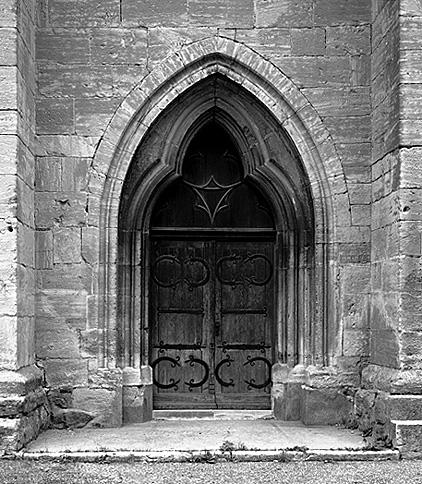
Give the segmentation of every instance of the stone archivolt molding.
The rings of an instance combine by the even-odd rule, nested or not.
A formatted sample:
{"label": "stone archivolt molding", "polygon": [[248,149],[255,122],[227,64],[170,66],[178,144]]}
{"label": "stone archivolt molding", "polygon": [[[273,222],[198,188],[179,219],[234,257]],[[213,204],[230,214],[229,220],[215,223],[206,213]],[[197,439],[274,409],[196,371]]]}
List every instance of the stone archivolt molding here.
{"label": "stone archivolt molding", "polygon": [[[301,247],[298,254],[290,260],[299,276],[292,276],[290,291],[297,289],[309,301],[311,293],[313,299],[296,322],[294,358],[291,363],[329,364],[337,349],[337,317],[335,288],[333,283],[336,257],[336,226],[350,225],[350,221],[338,221],[335,208],[335,195],[347,192],[342,167],[329,134],[315,110],[295,85],[278,68],[244,45],[222,37],[214,37],[193,43],[166,59],[134,88],[118,109],[101,140],[92,164],[90,178],[90,212],[99,213],[99,270],[98,293],[95,310],[100,338],[98,361],[100,367],[126,367],[139,368],[146,364],[147,344],[141,333],[147,328],[147,308],[143,302],[147,289],[146,271],[139,267],[139,259],[146,265],[148,220],[155,194],[178,175],[183,151],[217,100],[220,120],[240,144],[246,171],[274,202],[279,233],[298,238],[286,244],[292,252],[295,245]],[[266,135],[248,114],[248,109],[237,101],[243,96],[256,101],[257,109],[264,113],[263,107],[285,137],[285,144],[293,150],[298,161],[295,172],[287,173],[273,160]],[[154,135],[154,127],[187,92],[193,95],[168,133],[159,158],[137,163],[140,169],[134,169],[133,160],[142,160],[139,147],[148,146],[148,138]],[[298,183],[291,179],[301,171],[307,182],[309,197],[298,195]],[[211,96],[209,90],[203,88],[208,80],[219,78],[222,96]],[[136,189],[126,189],[129,177],[135,180]],[[124,206],[125,199],[131,202]]]}

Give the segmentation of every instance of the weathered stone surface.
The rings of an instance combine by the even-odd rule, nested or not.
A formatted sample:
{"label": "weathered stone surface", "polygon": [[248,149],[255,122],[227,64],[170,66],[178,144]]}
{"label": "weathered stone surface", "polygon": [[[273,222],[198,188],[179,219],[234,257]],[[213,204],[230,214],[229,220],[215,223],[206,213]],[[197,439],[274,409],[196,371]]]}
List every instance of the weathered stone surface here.
{"label": "weathered stone surface", "polygon": [[78,359],[70,359],[52,358],[44,361],[43,363],[46,373],[46,381],[48,386],[53,387],[60,387],[70,385],[83,385],[87,383],[88,376],[87,369],[87,365],[86,361]]}
{"label": "weathered stone surface", "polygon": [[334,3],[330,0],[315,0],[314,11],[314,17],[316,25],[331,25],[341,23],[351,24],[362,23],[369,23],[371,20],[371,3],[365,0],[339,0]]}
{"label": "weathered stone surface", "polygon": [[89,61],[89,35],[86,30],[66,29],[56,29],[38,29],[36,41],[36,54],[37,62],[47,62],[63,64],[87,64]]}
{"label": "weathered stone surface", "polygon": [[85,208],[86,204],[86,195],[82,193],[68,192],[42,192],[35,195],[35,221],[38,229],[50,228],[56,225],[68,227],[76,227],[84,224],[86,216]]}
{"label": "weathered stone surface", "polygon": [[297,56],[325,55],[325,30],[321,28],[303,28],[301,29],[290,29],[291,41],[291,51],[292,55]]}
{"label": "weathered stone surface", "polygon": [[16,67],[8,66],[6,67],[0,67],[0,109],[17,109],[17,83],[16,79],[17,73]]}
{"label": "weathered stone surface", "polygon": [[274,61],[278,59],[281,64],[282,62],[281,58],[290,55],[291,51],[290,31],[286,29],[265,28],[267,29],[238,29],[236,32],[236,40],[256,50],[264,57]]}
{"label": "weathered stone surface", "polygon": [[[349,59],[345,57],[330,58],[326,57],[308,57],[306,58],[295,56],[285,57],[279,59],[275,59],[275,64],[290,78],[295,79],[295,83],[300,87],[318,87],[326,85],[329,86],[347,86],[351,85],[351,65]],[[366,136],[369,138],[369,123],[368,121]],[[349,138],[347,142],[352,142]],[[350,133],[354,132],[349,129]]]}
{"label": "weathered stone surface", "polygon": [[59,100],[55,99],[39,99],[36,106],[37,114],[37,123],[36,130],[38,134],[75,134],[74,104],[74,101],[70,99],[63,99]]}
{"label": "weathered stone surface", "polygon": [[124,25],[133,26],[148,26],[150,27],[159,25],[164,26],[176,26],[186,24],[188,20],[187,0],[171,0],[167,3],[157,2],[150,2],[146,0],[122,0],[122,18]]}
{"label": "weathered stone surface", "polygon": [[86,426],[94,417],[92,413],[77,409],[71,408],[59,408],[53,406],[52,411],[52,416],[51,425],[53,428],[66,429],[82,428]]}
{"label": "weathered stone surface", "polygon": [[81,228],[61,228],[63,229],[53,231],[53,260],[54,264],[71,263],[77,263],[81,262]]}
{"label": "weathered stone surface", "polygon": [[123,421],[129,423],[140,423],[148,421],[152,419],[152,385],[148,385],[146,386],[127,386],[123,387]]}
{"label": "weathered stone surface", "polygon": [[120,103],[120,99],[108,98],[103,99],[75,99],[75,120],[76,134],[84,136],[100,136],[104,132],[117,108]]}
{"label": "weathered stone surface", "polygon": [[313,26],[313,6],[311,0],[255,0],[256,18],[256,27],[308,27]]}
{"label": "weathered stone surface", "polygon": [[[254,0],[233,0],[229,2],[218,0],[214,2],[210,2],[206,0],[189,0],[189,6],[188,10],[189,20],[191,24],[200,26],[209,25],[220,25],[226,27],[233,27],[242,28],[253,27],[255,17],[254,4]],[[179,1],[176,2],[179,5],[184,3]]]}
{"label": "weathered stone surface", "polygon": [[129,64],[146,65],[147,61],[147,29],[94,29],[90,35],[90,51],[92,63],[109,65],[116,64]]}
{"label": "weathered stone surface", "polygon": [[17,64],[17,30],[10,28],[0,28],[0,44],[2,47],[0,54],[0,66],[12,66]]}
{"label": "weathered stone surface", "polygon": [[94,419],[90,422],[89,426],[98,427],[106,427],[120,426],[122,422],[122,390],[118,388],[111,390],[100,388],[75,388],[73,392],[73,404],[74,408],[81,409],[94,415]]}
{"label": "weathered stone surface", "polygon": [[352,409],[352,399],[339,391],[327,389],[325,390],[317,390],[303,385],[302,389],[301,412],[301,419],[306,425],[319,424],[317,425],[328,424],[344,423],[349,420]]}
{"label": "weathered stone surface", "polygon": [[350,26],[328,27],[326,30],[326,47],[328,55],[363,55],[371,53],[370,25],[365,25],[363,26]]}
{"label": "weathered stone surface", "polygon": [[50,0],[48,4],[48,15],[49,21],[52,26],[65,27],[81,27],[92,26],[96,27],[117,25],[119,23],[120,15],[119,9],[121,0]]}
{"label": "weathered stone surface", "polygon": [[364,116],[370,114],[371,110],[370,89],[365,87],[345,88],[327,88],[307,88],[302,91],[321,116]]}

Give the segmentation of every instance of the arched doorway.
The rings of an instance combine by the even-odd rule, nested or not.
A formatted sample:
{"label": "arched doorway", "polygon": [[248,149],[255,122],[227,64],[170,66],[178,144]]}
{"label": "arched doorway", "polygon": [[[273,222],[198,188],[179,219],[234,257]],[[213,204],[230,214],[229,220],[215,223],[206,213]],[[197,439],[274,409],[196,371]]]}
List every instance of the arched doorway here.
{"label": "arched doorway", "polygon": [[150,361],[154,377],[154,408],[271,408],[271,368],[275,361],[276,332],[274,298],[277,282],[275,263],[275,249],[276,231],[271,207],[264,196],[244,173],[239,150],[229,133],[216,120],[209,120],[190,140],[182,164],[181,175],[166,188],[156,202],[152,212],[150,226]]}
{"label": "arched doorway", "polygon": [[[155,388],[155,407],[221,406],[268,407],[290,399],[285,390],[289,373],[295,366],[316,363],[321,360],[325,346],[324,305],[318,303],[325,294],[325,262],[318,266],[317,260],[325,254],[326,244],[315,244],[314,209],[310,183],[297,150],[288,134],[263,103],[242,87],[216,73],[194,85],[161,112],[138,146],[122,183],[118,223],[116,325],[105,334],[110,342],[115,333],[117,364],[123,368],[126,407],[132,409],[134,386],[144,393],[142,408],[152,408],[152,393]],[[242,339],[222,339],[217,330],[232,317],[234,329],[241,316],[250,335]],[[237,284],[235,265],[255,254],[261,255],[243,263],[247,283]],[[253,319],[264,322],[266,338],[255,340]],[[221,287],[226,291],[226,298],[242,293],[232,306],[222,306]],[[256,306],[249,303],[254,297],[253,290],[259,291],[263,279],[266,295],[256,296]],[[218,383],[215,373],[223,382],[220,401],[214,397]],[[207,401],[204,396],[211,382],[215,389]],[[271,266],[271,277],[258,279]],[[241,309],[240,314],[229,314],[230,309]],[[154,386],[152,375],[164,387]],[[192,336],[191,327],[201,328]],[[270,364],[273,379],[268,382]],[[222,152],[215,149],[220,146],[226,147]],[[115,310],[109,303],[107,311]],[[236,350],[237,367],[233,361]],[[135,421],[131,415],[125,421]]]}

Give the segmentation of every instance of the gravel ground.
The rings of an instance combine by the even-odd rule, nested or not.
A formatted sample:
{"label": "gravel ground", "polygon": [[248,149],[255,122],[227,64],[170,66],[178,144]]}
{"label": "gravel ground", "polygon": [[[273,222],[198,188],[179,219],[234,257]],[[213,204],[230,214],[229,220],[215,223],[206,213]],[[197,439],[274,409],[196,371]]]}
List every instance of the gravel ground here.
{"label": "gravel ground", "polygon": [[334,463],[311,462],[285,463],[270,462],[252,463],[218,463],[214,464],[200,463],[167,464],[161,463],[94,463],[12,461],[0,460],[0,484],[20,483],[25,484],[51,483],[78,484],[123,483],[127,484],[136,483],[161,484],[195,483],[206,484],[212,483],[243,484],[285,483],[292,484],[311,483],[316,484],[345,483],[349,484],[368,483],[381,484],[422,483],[422,461],[378,462]]}

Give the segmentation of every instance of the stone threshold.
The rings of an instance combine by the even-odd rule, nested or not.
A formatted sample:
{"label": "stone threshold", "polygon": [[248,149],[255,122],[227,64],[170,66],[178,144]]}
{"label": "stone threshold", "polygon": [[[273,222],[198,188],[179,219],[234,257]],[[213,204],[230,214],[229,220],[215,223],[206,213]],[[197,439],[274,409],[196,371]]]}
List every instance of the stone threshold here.
{"label": "stone threshold", "polygon": [[355,461],[398,461],[401,453],[397,450],[382,450],[378,451],[364,450],[307,450],[277,450],[273,451],[265,450],[243,451],[176,451],[118,451],[110,452],[106,451],[54,452],[32,452],[24,451],[18,452],[3,457],[29,460],[87,462],[140,462],[173,463],[207,463],[230,462],[294,462],[315,461],[332,462]]}
{"label": "stone threshold", "polygon": [[200,419],[213,420],[248,420],[271,419],[275,418],[271,410],[223,410],[215,409],[193,410],[153,410],[153,420],[196,420]]}

